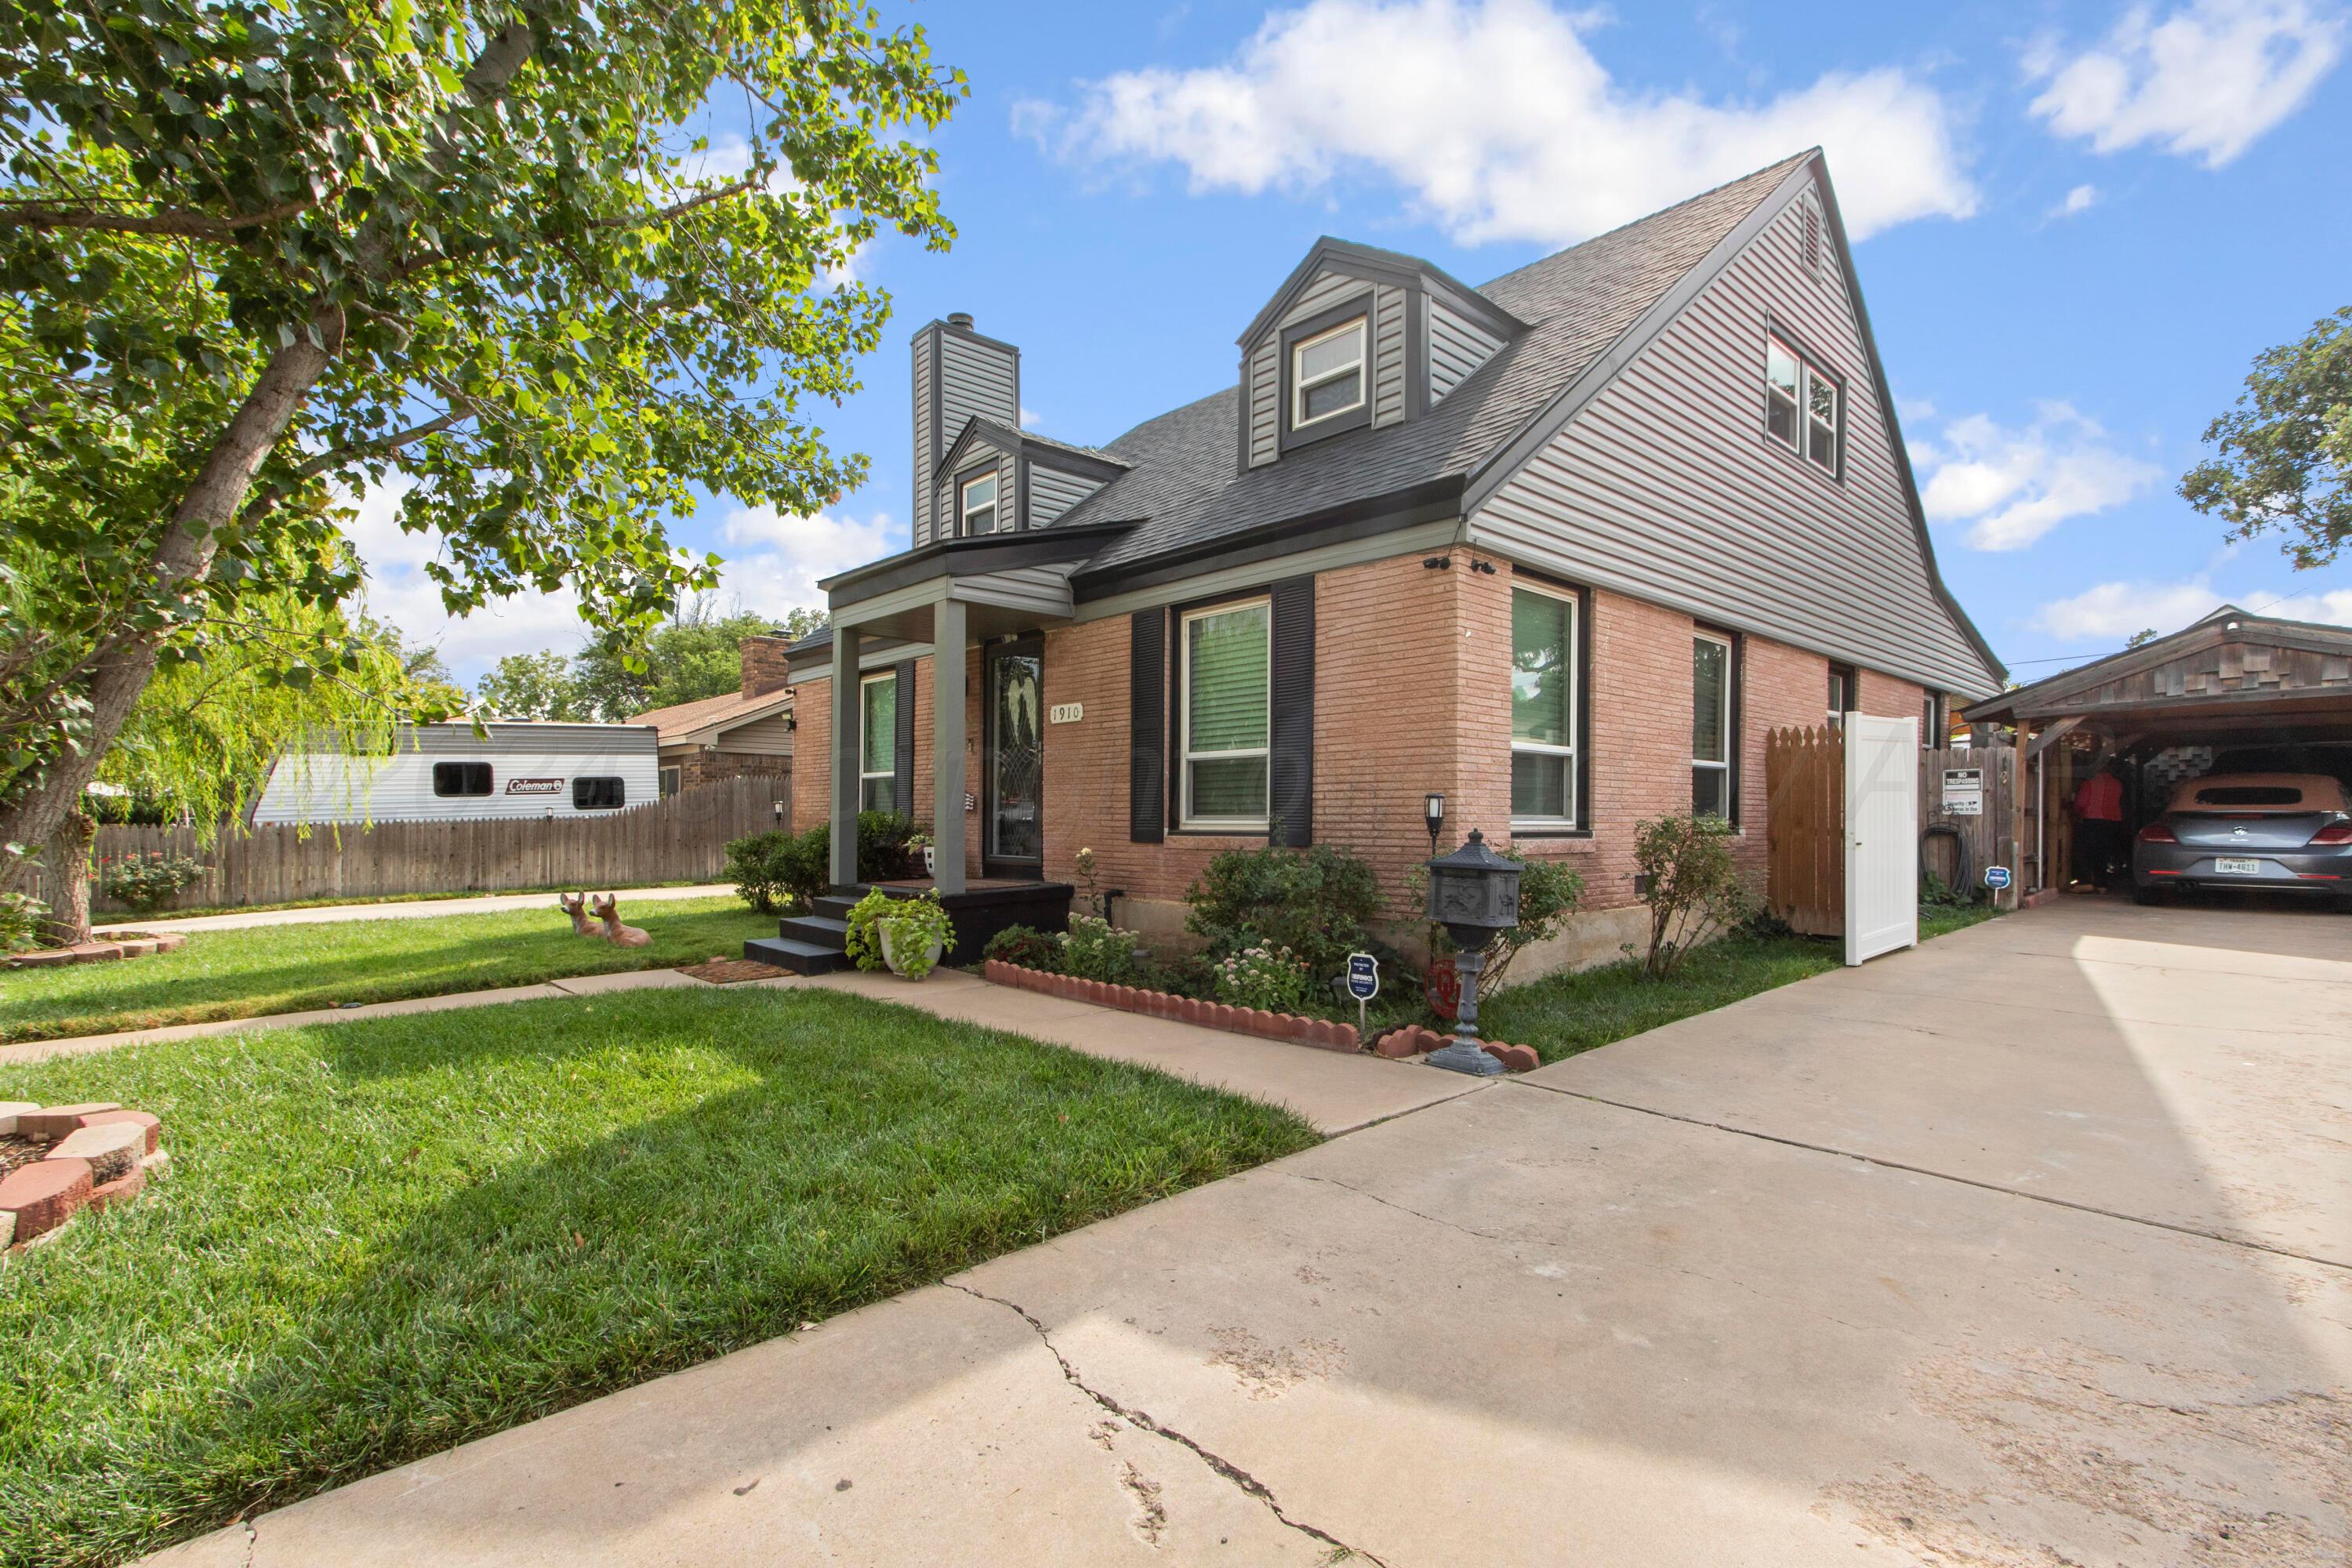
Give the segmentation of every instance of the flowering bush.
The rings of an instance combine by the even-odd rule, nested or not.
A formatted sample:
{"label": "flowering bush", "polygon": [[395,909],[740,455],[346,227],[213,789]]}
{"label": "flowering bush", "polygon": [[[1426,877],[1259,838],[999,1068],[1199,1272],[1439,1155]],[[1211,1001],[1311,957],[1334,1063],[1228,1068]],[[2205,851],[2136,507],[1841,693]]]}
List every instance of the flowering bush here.
{"label": "flowering bush", "polygon": [[1311,980],[1306,964],[1286,947],[1252,946],[1216,963],[1214,978],[1218,999],[1234,1005],[1280,1013],[1299,1013],[1306,1007]]}
{"label": "flowering bush", "polygon": [[1113,928],[1107,921],[1097,915],[1073,914],[1061,949],[1061,966],[1064,973],[1078,978],[1112,983],[1127,983],[1135,965],[1136,934]]}
{"label": "flowering bush", "polygon": [[165,857],[161,851],[130,854],[100,862],[98,886],[105,896],[142,914],[153,913],[185,887],[201,878],[208,868],[190,857]]}

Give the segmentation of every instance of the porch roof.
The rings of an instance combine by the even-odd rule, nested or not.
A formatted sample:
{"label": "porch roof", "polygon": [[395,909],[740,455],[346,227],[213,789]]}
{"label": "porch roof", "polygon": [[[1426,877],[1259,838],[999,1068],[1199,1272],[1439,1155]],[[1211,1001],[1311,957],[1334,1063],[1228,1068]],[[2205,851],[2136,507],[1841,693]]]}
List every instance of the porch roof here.
{"label": "porch roof", "polygon": [[[1073,618],[1075,610],[1069,578],[1091,557],[1137,524],[1117,521],[938,541],[824,580],[834,626],[855,626],[865,635],[922,641],[932,638],[933,607],[950,600],[966,605],[968,629],[981,637],[1017,631]],[[829,628],[793,645],[794,655],[832,641]]]}

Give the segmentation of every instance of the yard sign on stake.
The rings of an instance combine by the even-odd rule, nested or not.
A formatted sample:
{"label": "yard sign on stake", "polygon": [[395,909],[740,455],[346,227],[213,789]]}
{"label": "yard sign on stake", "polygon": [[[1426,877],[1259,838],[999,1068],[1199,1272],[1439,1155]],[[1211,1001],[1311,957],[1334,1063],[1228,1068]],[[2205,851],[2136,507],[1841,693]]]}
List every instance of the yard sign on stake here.
{"label": "yard sign on stake", "polygon": [[1380,987],[1377,960],[1369,953],[1356,952],[1348,956],[1347,984],[1349,993],[1359,1004],[1359,1037],[1367,1035],[1366,1012],[1368,1002],[1378,994]]}

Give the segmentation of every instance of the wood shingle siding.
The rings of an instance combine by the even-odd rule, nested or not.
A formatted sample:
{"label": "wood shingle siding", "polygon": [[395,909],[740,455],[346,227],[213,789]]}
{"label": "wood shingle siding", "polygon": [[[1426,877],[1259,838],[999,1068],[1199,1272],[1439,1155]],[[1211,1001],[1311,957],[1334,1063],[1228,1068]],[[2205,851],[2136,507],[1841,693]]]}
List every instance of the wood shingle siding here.
{"label": "wood shingle siding", "polygon": [[[1916,532],[1894,442],[1840,268],[1804,268],[1802,205],[1792,200],[1565,427],[1491,496],[1472,518],[1473,534],[1543,568],[1838,657],[1940,689],[1973,691],[1986,684],[1983,664],[1937,595]],[[1845,399],[1843,475],[1835,478],[1766,437],[1762,425],[1765,336],[1776,328],[1843,381]]]}

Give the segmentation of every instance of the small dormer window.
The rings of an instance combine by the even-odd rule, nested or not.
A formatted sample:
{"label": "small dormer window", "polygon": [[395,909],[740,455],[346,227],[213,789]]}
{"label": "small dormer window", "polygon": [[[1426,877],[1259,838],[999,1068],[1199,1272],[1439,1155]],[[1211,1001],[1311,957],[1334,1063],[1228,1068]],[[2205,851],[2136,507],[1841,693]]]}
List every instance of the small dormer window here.
{"label": "small dormer window", "polygon": [[1292,429],[1299,430],[1365,407],[1367,321],[1360,316],[1297,342],[1292,346]]}
{"label": "small dormer window", "polygon": [[998,480],[995,473],[992,471],[963,480],[959,487],[959,512],[961,533],[967,536],[994,531],[995,525]]}

